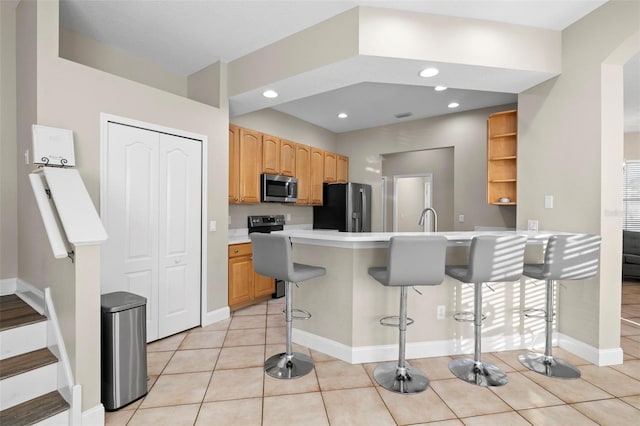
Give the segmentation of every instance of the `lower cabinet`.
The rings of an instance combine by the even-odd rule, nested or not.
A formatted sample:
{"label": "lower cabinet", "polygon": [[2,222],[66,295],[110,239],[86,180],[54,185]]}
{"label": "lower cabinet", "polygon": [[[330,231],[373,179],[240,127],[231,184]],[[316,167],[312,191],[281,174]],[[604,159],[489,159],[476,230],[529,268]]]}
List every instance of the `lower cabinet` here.
{"label": "lower cabinet", "polygon": [[231,311],[250,305],[269,298],[275,290],[275,279],[255,273],[252,263],[252,247],[250,243],[237,244],[229,245],[228,300],[228,304]]}

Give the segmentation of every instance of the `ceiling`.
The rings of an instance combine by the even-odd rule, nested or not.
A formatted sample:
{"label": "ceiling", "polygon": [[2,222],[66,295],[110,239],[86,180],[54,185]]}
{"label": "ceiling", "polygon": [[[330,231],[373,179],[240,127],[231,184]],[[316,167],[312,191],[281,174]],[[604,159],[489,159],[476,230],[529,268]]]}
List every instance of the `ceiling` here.
{"label": "ceiling", "polygon": [[[180,75],[188,75],[218,61],[229,62],[359,5],[489,20],[557,30],[562,30],[603,4],[608,0],[525,0],[367,1],[308,0],[304,1],[187,0],[141,1],[107,0],[103,1],[60,0],[60,21],[62,26],[123,50]],[[316,92],[310,92],[308,81],[279,82],[288,89],[286,95],[268,101],[241,95],[230,99],[230,114],[234,116],[269,107],[297,117],[337,133],[467,110],[516,102],[520,87],[516,84],[500,93],[483,84],[484,90],[472,90],[474,85],[448,84],[457,88],[435,93],[432,86],[442,83],[415,83],[414,79],[368,80],[356,70],[346,68],[355,64],[344,64],[345,69],[331,69],[329,75],[315,75]],[[338,81],[330,75],[349,75],[349,71],[358,73],[357,80]],[[379,70],[394,72],[398,64],[376,64]],[[446,107],[450,101],[457,101],[461,106],[453,110]],[[348,112],[348,119],[337,119],[337,112]],[[409,117],[397,119],[395,114],[412,113]],[[640,88],[635,89],[640,100]]]}

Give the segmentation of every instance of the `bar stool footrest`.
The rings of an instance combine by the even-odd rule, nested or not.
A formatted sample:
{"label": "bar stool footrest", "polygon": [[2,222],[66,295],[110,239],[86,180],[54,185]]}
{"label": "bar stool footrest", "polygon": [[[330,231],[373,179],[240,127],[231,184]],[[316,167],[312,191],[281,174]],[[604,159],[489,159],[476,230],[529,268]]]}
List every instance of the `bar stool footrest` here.
{"label": "bar stool footrest", "polygon": [[[400,325],[400,317],[398,316],[384,316],[386,317],[382,317],[379,321],[381,325],[391,327],[399,327]],[[414,323],[413,319],[409,317],[407,317],[407,326],[408,326]]]}
{"label": "bar stool footrest", "polygon": [[292,319],[295,320],[307,320],[311,318],[312,316],[309,312],[301,309],[292,308]]}
{"label": "bar stool footrest", "polygon": [[[533,308],[523,309],[523,314],[526,318],[530,318],[547,319],[547,312],[545,309]],[[555,312],[551,314],[555,316]]]}
{"label": "bar stool footrest", "polygon": [[[458,321],[459,322],[474,322],[475,320],[475,312],[469,311],[462,311],[464,312],[459,312],[454,314],[453,316],[454,320]],[[484,321],[486,319],[486,315],[482,314],[481,315],[481,321]]]}

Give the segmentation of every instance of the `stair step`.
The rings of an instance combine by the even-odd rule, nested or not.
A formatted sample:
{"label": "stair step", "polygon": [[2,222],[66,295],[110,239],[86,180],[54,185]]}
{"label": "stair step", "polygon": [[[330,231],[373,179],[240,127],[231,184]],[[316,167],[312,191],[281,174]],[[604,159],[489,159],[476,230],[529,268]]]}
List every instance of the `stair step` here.
{"label": "stair step", "polygon": [[46,317],[40,314],[32,308],[15,294],[0,296],[0,331],[38,322],[42,321],[46,321]]}
{"label": "stair step", "polygon": [[46,348],[44,348],[2,360],[0,360],[0,380],[1,380],[57,362],[59,360]]}
{"label": "stair step", "polygon": [[54,391],[38,397],[14,406],[0,412],[0,425],[31,425],[46,419],[69,409],[69,405],[57,391]]}

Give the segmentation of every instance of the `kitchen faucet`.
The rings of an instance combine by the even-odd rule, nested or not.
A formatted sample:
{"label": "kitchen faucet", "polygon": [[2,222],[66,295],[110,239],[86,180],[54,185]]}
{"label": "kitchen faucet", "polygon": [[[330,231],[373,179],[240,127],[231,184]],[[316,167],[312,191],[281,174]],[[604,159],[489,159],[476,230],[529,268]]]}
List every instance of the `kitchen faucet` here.
{"label": "kitchen faucet", "polygon": [[430,207],[426,207],[421,213],[418,224],[419,226],[423,226],[424,225],[425,217],[427,212],[430,211],[433,213],[434,220],[433,227],[433,231],[437,233],[437,215],[436,210]]}

